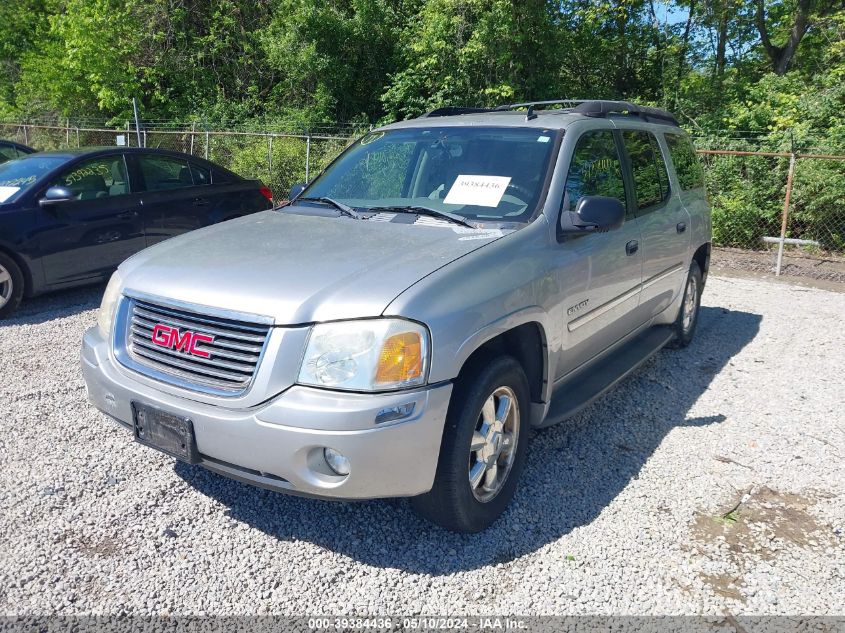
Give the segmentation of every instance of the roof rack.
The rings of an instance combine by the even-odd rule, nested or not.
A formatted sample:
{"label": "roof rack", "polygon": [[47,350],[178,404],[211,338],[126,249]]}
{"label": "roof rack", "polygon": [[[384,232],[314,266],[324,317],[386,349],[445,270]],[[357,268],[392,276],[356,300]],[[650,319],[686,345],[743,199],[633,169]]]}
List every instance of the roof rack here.
{"label": "roof rack", "polygon": [[469,114],[503,112],[527,109],[526,120],[534,119],[537,115],[535,111],[538,107],[553,105],[562,106],[560,112],[573,112],[587,116],[596,117],[603,117],[613,114],[623,114],[636,117],[648,122],[670,124],[676,126],[680,125],[674,115],[663,109],[638,105],[625,101],[597,100],[561,99],[526,102],[502,105],[492,108],[462,107],[442,107],[422,115],[420,118],[425,118]]}

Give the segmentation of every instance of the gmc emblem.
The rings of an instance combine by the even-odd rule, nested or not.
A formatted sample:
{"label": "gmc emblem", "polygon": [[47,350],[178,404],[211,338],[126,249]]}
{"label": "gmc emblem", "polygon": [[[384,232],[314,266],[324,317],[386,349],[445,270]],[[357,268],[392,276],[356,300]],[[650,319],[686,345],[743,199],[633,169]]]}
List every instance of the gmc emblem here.
{"label": "gmc emblem", "polygon": [[204,349],[198,348],[197,345],[201,343],[211,343],[215,340],[213,336],[188,331],[180,332],[178,328],[158,324],[154,326],[151,339],[154,344],[181,352],[185,352],[203,358],[210,358],[210,352]]}

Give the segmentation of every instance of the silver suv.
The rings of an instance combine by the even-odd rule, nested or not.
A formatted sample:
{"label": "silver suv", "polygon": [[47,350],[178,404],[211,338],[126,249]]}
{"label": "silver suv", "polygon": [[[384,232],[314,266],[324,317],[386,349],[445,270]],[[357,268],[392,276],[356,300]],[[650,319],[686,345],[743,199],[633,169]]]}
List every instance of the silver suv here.
{"label": "silver suv", "polygon": [[310,184],[296,187],[287,206],[196,231],[146,249],[121,265],[106,289],[97,324],[83,336],[82,364],[92,404],[130,429],[137,441],[183,460],[248,483],[290,493],[339,499],[409,496],[418,513],[451,530],[471,532],[486,529],[504,510],[515,493],[533,430],[562,421],[586,405],[666,345],[687,346],[693,335],[710,255],[711,223],[701,172],[692,145],[670,113],[623,102],[587,101],[521,104],[488,110],[450,107],[372,131],[353,144]]}

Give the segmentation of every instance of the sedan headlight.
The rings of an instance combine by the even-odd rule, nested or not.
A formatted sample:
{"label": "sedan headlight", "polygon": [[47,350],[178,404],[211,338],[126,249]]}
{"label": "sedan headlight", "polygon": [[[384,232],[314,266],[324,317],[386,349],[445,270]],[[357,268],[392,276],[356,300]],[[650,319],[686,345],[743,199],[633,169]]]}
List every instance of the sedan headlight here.
{"label": "sedan headlight", "polygon": [[120,298],[121,280],[119,272],[115,271],[111,277],[105,290],[98,315],[97,321],[99,330],[104,339],[108,340],[110,335],[114,318],[115,309],[119,298]]}
{"label": "sedan headlight", "polygon": [[311,331],[298,379],[299,384],[338,389],[360,391],[372,391],[398,389],[423,384],[428,365],[429,335],[425,327],[417,323],[400,319],[373,319],[328,323],[315,325]]}

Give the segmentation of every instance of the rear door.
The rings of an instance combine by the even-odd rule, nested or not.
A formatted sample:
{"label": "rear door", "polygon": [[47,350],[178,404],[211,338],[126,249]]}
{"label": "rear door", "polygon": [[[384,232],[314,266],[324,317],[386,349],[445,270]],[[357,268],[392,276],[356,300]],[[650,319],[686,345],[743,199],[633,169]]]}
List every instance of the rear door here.
{"label": "rear door", "polygon": [[144,190],[142,197],[147,246],[177,235],[235,217],[270,208],[270,201],[259,192],[260,182],[248,181],[212,168],[210,164],[186,157],[157,154],[132,153],[133,165]]}
{"label": "rear door", "polygon": [[655,134],[646,130],[623,129],[621,133],[629,162],[642,238],[641,247],[643,267],[640,310],[647,319],[655,316],[667,308],[681,290],[687,271],[686,261],[690,241],[689,216],[677,192],[673,191],[668,175],[664,154],[667,150],[662,147]]}
{"label": "rear door", "polygon": [[188,158],[159,154],[131,153],[129,156],[141,187],[142,212],[147,244],[149,246],[166,239],[207,225],[209,200],[204,194],[203,185],[195,185]]}
{"label": "rear door", "polygon": [[[635,214],[630,212],[621,228],[607,232],[559,237],[560,284],[566,289],[567,305],[563,306],[563,337],[565,348],[556,378],[561,378],[640,326],[637,316],[642,268],[642,256],[639,248],[640,226]],[[623,169],[618,136],[611,128],[586,131],[577,140],[568,169],[562,212],[573,212],[581,196],[594,195],[616,197],[631,210]]]}
{"label": "rear door", "polygon": [[76,199],[38,208],[39,244],[47,285],[57,285],[105,277],[124,260],[145,247],[144,230],[139,211],[139,195],[132,190],[124,155],[118,152],[81,161],[70,166],[47,186],[67,186],[75,195]]}

